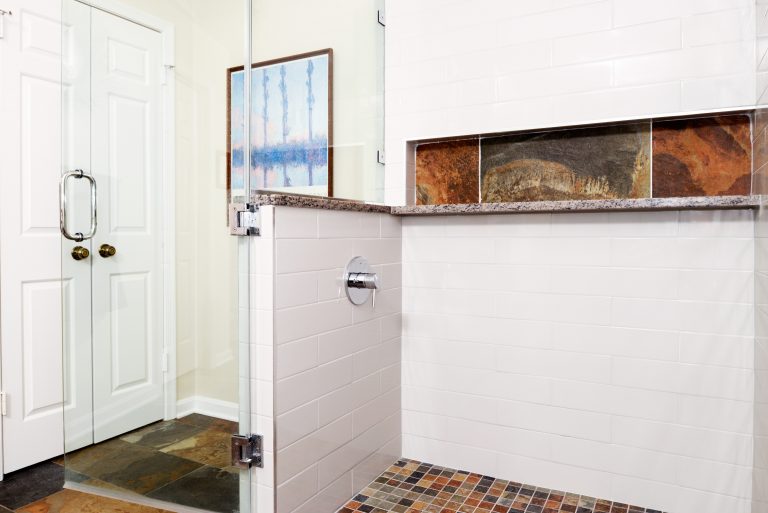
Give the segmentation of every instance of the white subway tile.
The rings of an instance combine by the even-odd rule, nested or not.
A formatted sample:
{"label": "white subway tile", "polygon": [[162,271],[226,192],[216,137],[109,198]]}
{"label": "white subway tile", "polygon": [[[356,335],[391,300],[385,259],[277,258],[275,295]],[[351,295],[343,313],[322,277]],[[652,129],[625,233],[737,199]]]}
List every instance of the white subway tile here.
{"label": "white subway tile", "polygon": [[313,304],[289,309],[278,310],[275,314],[275,329],[276,343],[279,344],[307,337],[319,333],[330,331],[351,325],[353,321],[353,307],[348,301],[341,300]]}
{"label": "white subway tile", "polygon": [[275,229],[275,237],[282,239],[290,238],[295,239],[311,238],[316,238],[318,234],[318,210],[286,207],[277,208],[274,215]]}
{"label": "white subway tile", "polygon": [[684,299],[725,303],[749,303],[753,301],[754,295],[754,273],[747,271],[717,271],[695,270],[680,271],[680,298]]}
{"label": "white subway tile", "polygon": [[405,386],[402,391],[402,410],[432,414],[438,416],[462,418],[479,422],[496,423],[496,401],[491,397],[472,395],[462,393],[410,386]]}
{"label": "white subway tile", "polygon": [[277,491],[277,513],[290,513],[317,492],[317,465],[312,465],[289,481],[278,486]]}
{"label": "white subway tile", "polygon": [[277,431],[276,434],[276,447],[278,451],[292,444],[314,431],[318,428],[318,403],[313,401],[277,417],[276,422]]}
{"label": "white subway tile", "polygon": [[751,433],[753,424],[753,410],[752,403],[725,399],[679,395],[678,423],[694,427],[707,428],[740,433]]}
{"label": "white subway tile", "polygon": [[[347,415],[313,432],[291,445],[279,450],[277,455],[276,478],[279,493],[280,489],[286,481],[295,479],[303,470],[349,442],[353,437],[353,424],[351,415]],[[321,483],[318,488],[322,487],[327,483]],[[278,504],[281,499],[278,495]]]}
{"label": "white subway tile", "polygon": [[500,347],[496,354],[495,361],[497,370],[510,373],[560,378],[606,383],[610,383],[611,367],[611,358],[605,355],[595,355],[583,353],[573,353],[512,347]]}
{"label": "white subway tile", "polygon": [[346,415],[362,405],[374,399],[381,392],[380,377],[376,374],[372,374],[357,381],[351,383],[320,398],[319,401],[319,425],[323,426],[333,421]]}
{"label": "white subway tile", "polygon": [[721,335],[690,333],[680,333],[680,361],[684,363],[707,365],[715,365],[742,368],[751,368],[755,351],[754,347],[755,343],[753,337],[742,337]]}
{"label": "white subway tile", "polygon": [[498,27],[498,43],[502,46],[537,40],[546,40],[552,38],[609,29],[611,27],[612,7],[611,2],[599,2],[590,4],[565,8],[533,15],[516,17],[500,21]]}
{"label": "white subway tile", "polygon": [[[274,277],[275,283],[274,287],[275,303],[275,308],[280,309],[304,305],[317,302],[318,298],[318,275],[314,272],[308,273],[297,273],[278,275]],[[258,283],[255,287],[259,287]]]}
{"label": "white subway tile", "polygon": [[317,210],[318,222],[318,238],[375,238],[380,236],[380,223],[379,214],[369,213],[359,213],[344,211],[322,210]]}
{"label": "white subway tile", "polygon": [[698,365],[680,365],[678,378],[679,393],[686,394],[746,401],[752,400],[755,386],[754,370]]}
{"label": "white subway tile", "polygon": [[612,439],[614,443],[685,456],[727,463],[742,463],[748,461],[751,456],[751,438],[748,434],[732,433],[722,431],[677,425],[673,423],[652,422],[626,417],[613,417],[612,422]]}
{"label": "white subway tile", "polygon": [[401,410],[401,390],[395,389],[379,396],[363,405],[354,411],[353,415],[354,423],[354,435],[359,436],[366,431]]}
{"label": "white subway tile", "polygon": [[680,328],[680,312],[682,308],[680,302],[667,300],[624,298],[612,298],[611,305],[610,322],[612,326],[627,328],[639,328],[663,330],[675,330]]}
{"label": "white subway tile", "polygon": [[352,356],[315,368],[281,380],[276,385],[276,414],[284,413],[337,389],[353,381],[352,376]]}
{"label": "white subway tile", "polygon": [[671,392],[678,392],[679,383],[680,364],[669,362],[620,358],[614,358],[613,362],[611,383],[620,386]]}
{"label": "white subway tile", "polygon": [[553,62],[555,66],[610,59],[618,57],[676,50],[681,47],[681,24],[679,19],[670,19],[657,22],[561,38],[553,40]]}
{"label": "white subway tile", "polygon": [[394,339],[357,353],[353,357],[354,378],[359,379],[370,374],[381,370],[396,363],[400,360],[401,352],[401,339]]}
{"label": "white subway tile", "polygon": [[699,14],[683,18],[683,27],[682,38],[684,46],[692,46],[707,45],[737,41],[746,40],[754,37],[755,29],[754,9],[732,9],[723,11],[710,12],[703,14]]}
{"label": "white subway tile", "polygon": [[626,118],[646,117],[651,113],[658,115],[676,113],[682,109],[681,87],[679,81],[673,80],[658,84],[650,84],[626,87],[615,87],[581,93],[564,95],[555,97],[550,100],[551,108],[555,114],[550,124],[561,125],[569,125],[596,122]]}
{"label": "white subway tile", "polygon": [[[500,47],[488,53],[493,57],[492,67],[491,69],[494,75],[498,76],[505,75],[528,70],[544,68],[550,66],[552,62],[552,42],[545,40],[536,41],[517,45]],[[456,67],[462,65],[467,59],[455,60]]]}
{"label": "white subway tile", "polygon": [[318,337],[310,337],[308,338],[299,340],[283,344],[276,347],[275,364],[275,373],[278,380],[313,368],[318,365]]}
{"label": "white subway tile", "polygon": [[322,334],[318,339],[318,346],[319,350],[318,359],[319,363],[325,363],[348,356],[380,343],[380,327],[379,322],[374,320],[369,322],[358,324]]}
{"label": "white subway tile", "polygon": [[680,457],[680,465],[686,470],[678,473],[677,483],[684,487],[722,494],[727,494],[739,497],[749,497],[752,483],[751,476],[751,468],[704,460]]}
{"label": "white subway tile", "polygon": [[682,80],[682,109],[687,110],[701,110],[715,108],[748,108],[756,103],[753,75],[749,69],[745,69],[728,76],[712,77]]}
{"label": "white subway tile", "polygon": [[641,329],[599,326],[564,324],[553,325],[552,342],[551,347],[556,350],[600,354],[657,360],[677,361],[678,357],[678,336],[677,332]]}
{"label": "white subway tile", "polygon": [[684,1],[649,0],[639,3],[634,0],[614,0],[613,20],[614,26],[629,26],[659,20],[679,18],[685,13]]}
{"label": "white subway tile", "polygon": [[613,66],[610,62],[575,65],[566,67],[557,67],[531,71],[527,71],[500,77],[497,81],[497,88],[498,100],[503,102],[531,98],[589,91],[597,89],[609,88],[612,84],[613,76]]}
{"label": "white subway tile", "polygon": [[[720,75],[741,74],[749,72],[754,65],[754,48],[745,42],[737,42],[701,47],[685,48],[679,51],[658,53],[617,59],[613,60],[615,85],[620,86],[667,82],[673,80],[700,78]],[[709,108],[721,105],[718,103],[710,103]]]}
{"label": "white subway tile", "polygon": [[610,417],[602,414],[530,403],[505,401],[499,401],[497,410],[500,424],[506,426],[560,435],[599,441],[610,441]]}

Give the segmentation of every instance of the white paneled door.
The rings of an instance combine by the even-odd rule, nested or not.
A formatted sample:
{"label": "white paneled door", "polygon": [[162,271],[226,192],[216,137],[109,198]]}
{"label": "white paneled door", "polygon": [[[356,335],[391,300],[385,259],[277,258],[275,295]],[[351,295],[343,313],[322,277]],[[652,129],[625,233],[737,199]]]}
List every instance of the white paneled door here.
{"label": "white paneled door", "polygon": [[[94,238],[93,273],[93,340],[94,440],[99,442],[164,418],[162,363],[163,339],[162,219],[161,215],[162,177],[162,120],[161,97],[162,39],[158,32],[91,7],[92,169],[98,185],[98,211],[99,227]],[[99,252],[103,245],[115,248],[114,256]]]}
{"label": "white paneled door", "polygon": [[[6,398],[2,427],[3,472],[7,473],[61,454],[66,442],[67,451],[98,442],[163,418],[162,162],[161,75],[162,43],[160,33],[79,2],[51,0],[2,0],[0,9],[12,12],[0,18],[4,29],[0,44],[0,351],[2,389]],[[78,242],[62,238],[59,229],[59,183],[62,172],[77,169],[96,178],[98,227],[94,238]],[[69,179],[67,199],[67,231],[87,233],[91,218],[88,181],[84,179]],[[89,250],[89,257],[76,261],[71,253],[78,246]]]}
{"label": "white paneled door", "polygon": [[58,186],[61,169],[62,34],[59,3],[43,0],[12,0],[2,2],[0,9],[11,12],[0,17],[4,28],[0,46],[0,346],[2,350],[2,389],[6,396],[5,413],[2,419],[3,468],[6,473],[61,453],[64,444],[61,409],[62,387],[62,314],[69,317],[67,324],[75,327],[74,312],[62,310],[62,292],[73,304],[79,298],[88,300],[90,279],[87,267],[81,269],[83,280],[73,274],[63,277],[61,267],[58,204]]}

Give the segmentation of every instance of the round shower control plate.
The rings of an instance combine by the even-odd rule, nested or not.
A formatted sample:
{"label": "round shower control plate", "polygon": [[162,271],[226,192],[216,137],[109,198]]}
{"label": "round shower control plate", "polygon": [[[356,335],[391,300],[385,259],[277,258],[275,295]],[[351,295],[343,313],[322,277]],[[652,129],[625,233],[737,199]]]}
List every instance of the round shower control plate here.
{"label": "round shower control plate", "polygon": [[356,305],[362,305],[371,297],[372,290],[370,289],[349,287],[349,278],[351,274],[364,273],[370,274],[372,271],[371,267],[366,258],[359,256],[355,256],[347,265],[344,273],[343,280],[344,287],[347,296],[352,303]]}

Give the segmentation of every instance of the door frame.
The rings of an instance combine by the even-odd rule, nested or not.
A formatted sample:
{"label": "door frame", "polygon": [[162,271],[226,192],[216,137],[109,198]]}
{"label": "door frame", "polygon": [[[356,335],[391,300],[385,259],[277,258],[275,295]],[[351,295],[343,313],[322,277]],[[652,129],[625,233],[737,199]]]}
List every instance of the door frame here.
{"label": "door frame", "polygon": [[163,259],[162,263],[163,279],[163,353],[156,356],[162,359],[164,394],[164,420],[176,419],[177,409],[176,364],[177,355],[176,304],[176,259],[175,228],[176,224],[175,159],[175,27],[172,23],[117,0],[74,0],[81,3],[137,24],[159,33],[162,41],[161,119],[162,183],[162,243]]}

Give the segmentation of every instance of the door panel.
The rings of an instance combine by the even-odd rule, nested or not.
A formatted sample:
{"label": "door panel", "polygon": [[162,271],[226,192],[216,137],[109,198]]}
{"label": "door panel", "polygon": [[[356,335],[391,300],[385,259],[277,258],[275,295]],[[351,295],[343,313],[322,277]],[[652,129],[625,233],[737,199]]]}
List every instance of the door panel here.
{"label": "door panel", "polygon": [[[0,264],[0,336],[2,340],[2,389],[7,395],[7,412],[2,425],[3,469],[6,473],[61,454],[63,447],[61,400],[62,314],[70,327],[78,324],[72,311],[62,311],[62,292],[76,300],[84,293],[87,307],[91,291],[71,286],[77,272],[85,272],[88,281],[87,265],[62,275],[58,221],[58,182],[62,170],[61,107],[61,81],[62,61],[68,66],[68,55],[62,55],[62,32],[59,3],[42,0],[10,0],[3,6],[14,14],[5,18],[5,36],[0,42],[0,117],[3,121],[0,136]],[[68,38],[72,35],[65,27],[64,33]]]}
{"label": "door panel", "polygon": [[164,418],[162,357],[163,351],[162,243],[161,204],[162,191],[161,110],[161,87],[160,80],[162,41],[159,33],[96,9],[92,9],[92,150],[93,173],[97,180],[100,227],[93,242],[96,250],[103,244],[114,246],[118,253],[106,258],[96,255],[92,264],[93,298],[94,441],[99,442]]}

